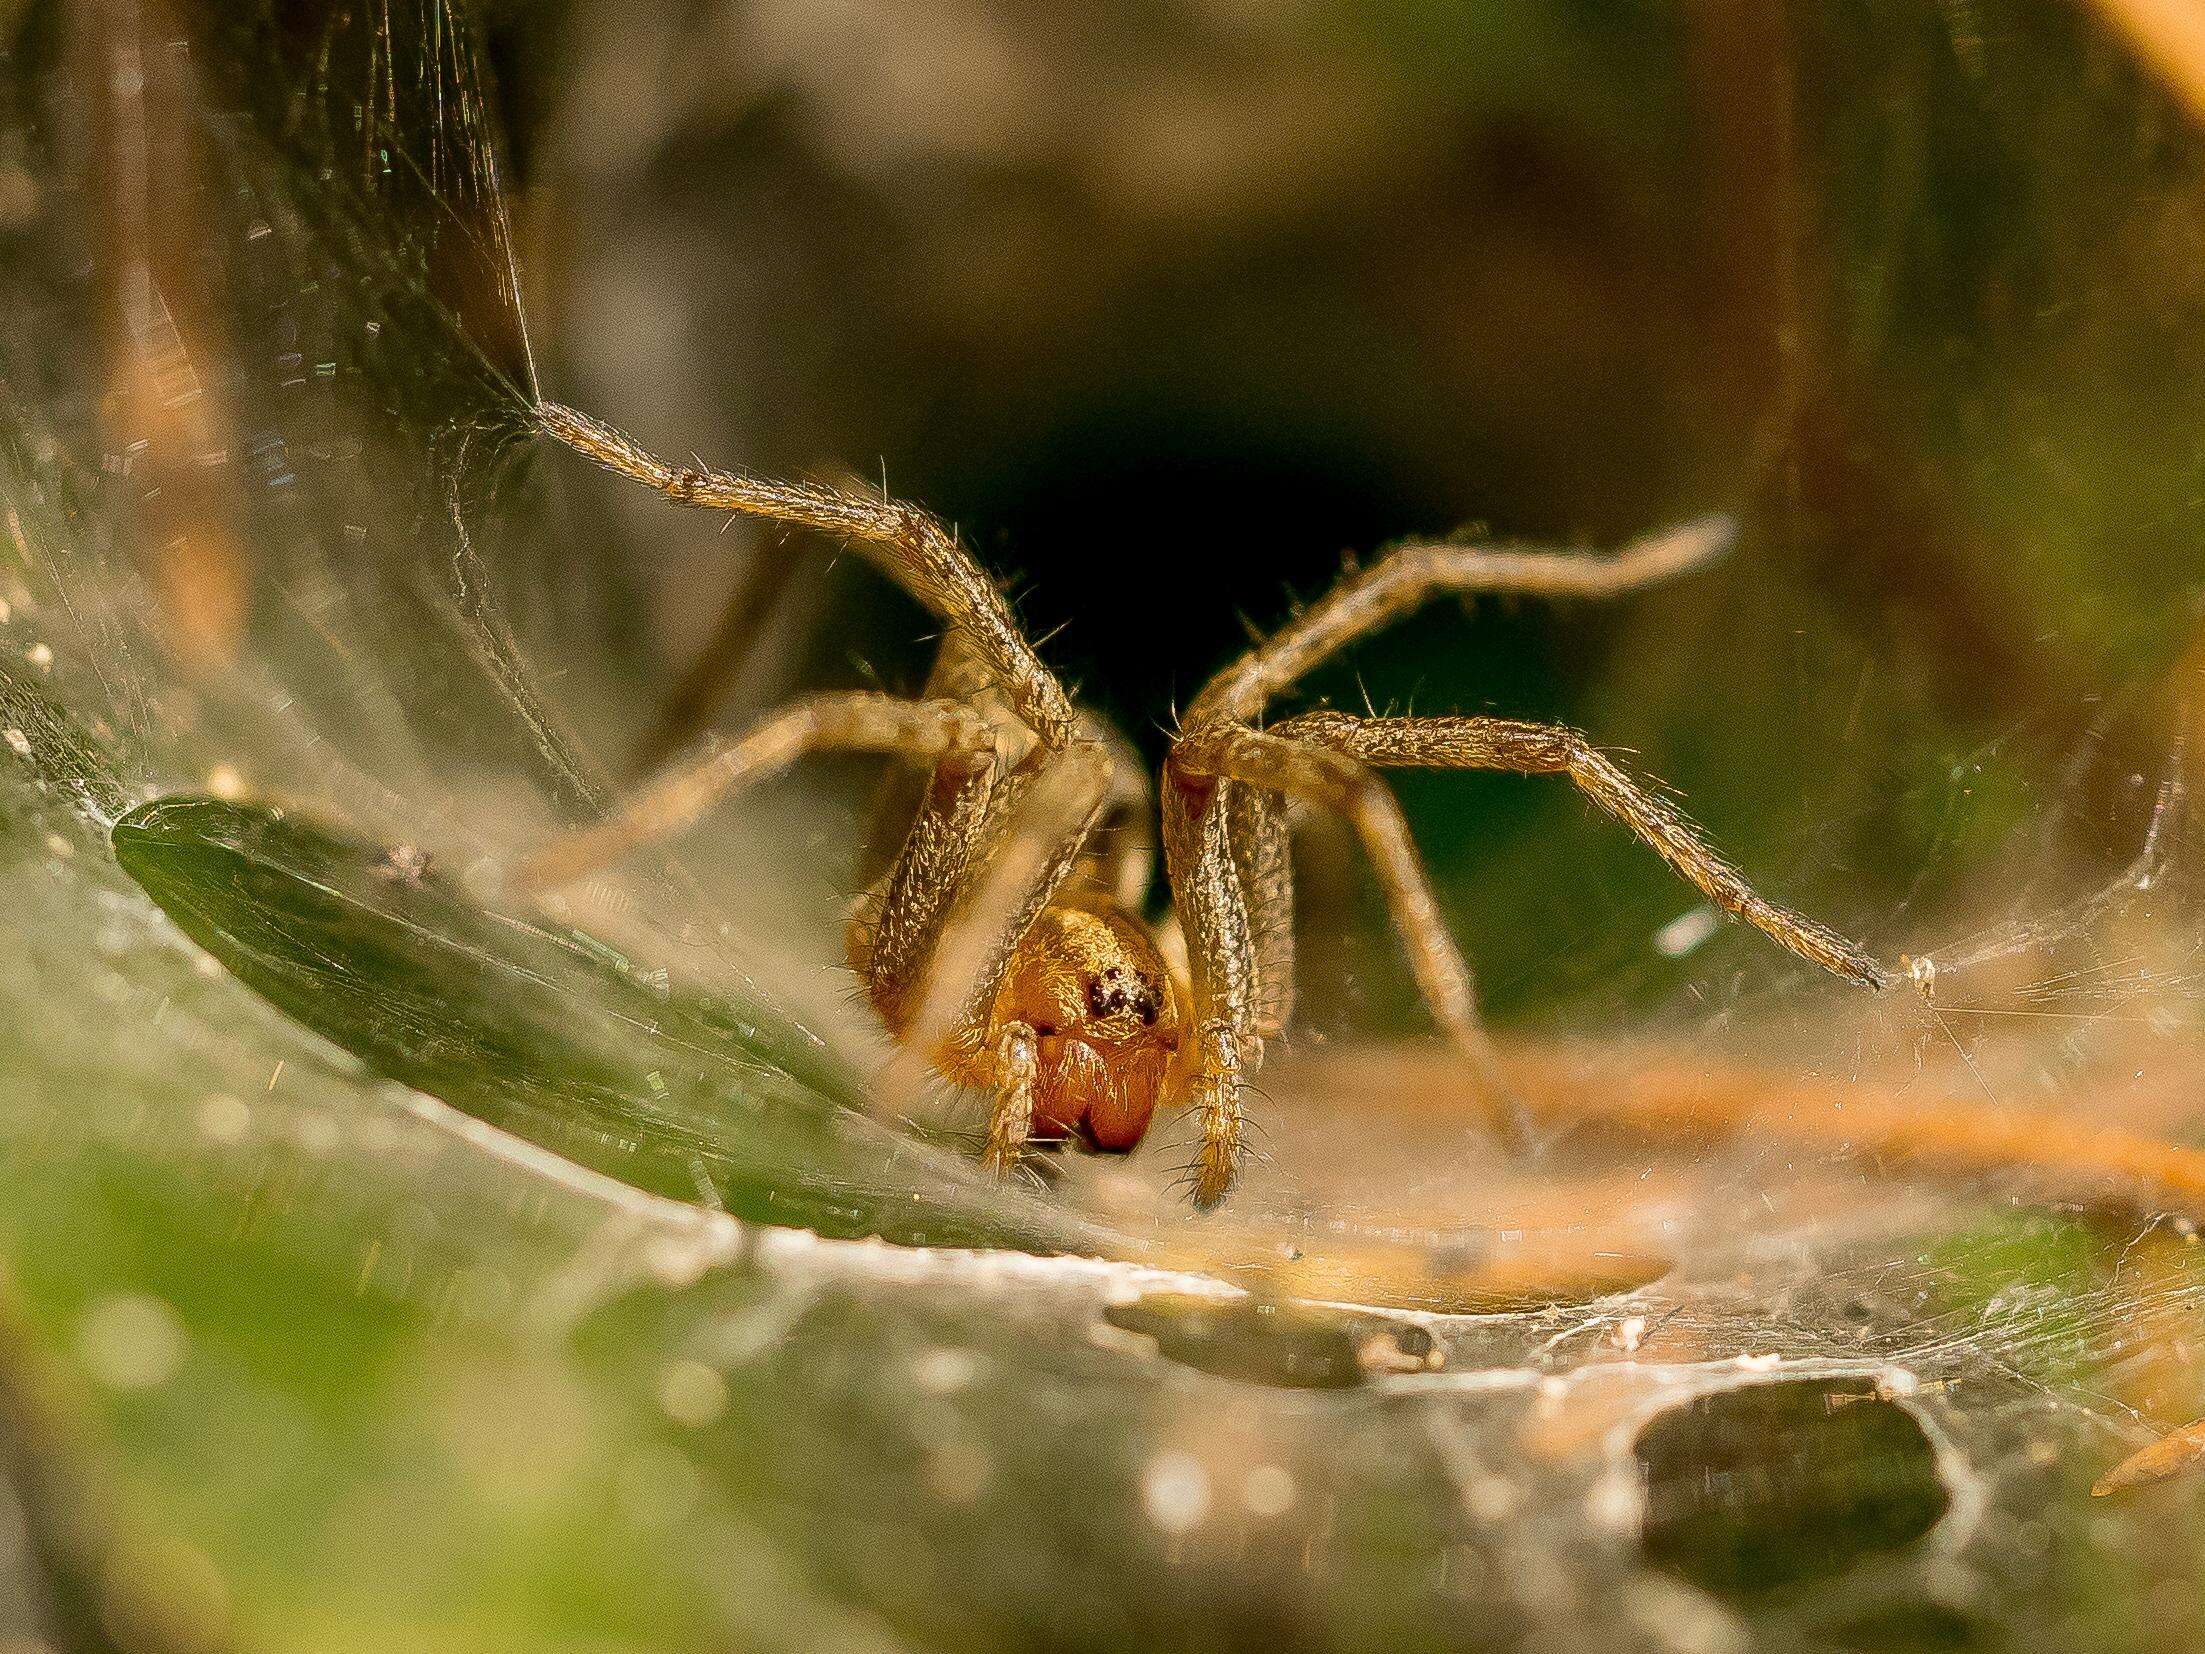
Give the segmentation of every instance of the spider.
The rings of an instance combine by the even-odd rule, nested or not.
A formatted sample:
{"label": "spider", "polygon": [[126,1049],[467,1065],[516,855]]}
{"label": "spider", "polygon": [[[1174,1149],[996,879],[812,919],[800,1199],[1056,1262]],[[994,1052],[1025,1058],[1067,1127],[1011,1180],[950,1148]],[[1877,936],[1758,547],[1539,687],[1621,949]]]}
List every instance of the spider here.
{"label": "spider", "polygon": [[1442,594],[1521,593],[1555,598],[1616,596],[1700,568],[1728,548],[1730,522],[1711,516],[1601,555],[1468,543],[1406,543],[1343,577],[1330,593],[1220,672],[1188,705],[1159,779],[1161,836],[1174,916],[1154,925],[1141,915],[1154,864],[1150,783],[1120,736],[1075,704],[1020,630],[1003,595],[943,523],[913,505],[855,490],[668,464],[591,416],[551,402],[539,408],[541,430],[600,465],[683,504],[798,526],[845,541],[909,591],[943,625],[943,643],[923,697],[827,692],[795,701],[732,738],[712,733],[657,771],[604,820],[565,833],[525,861],[521,881],[538,890],[570,881],[697,821],[720,799],[817,751],[873,753],[901,761],[904,784],[887,797],[873,860],[885,869],[856,904],[847,932],[847,959],[906,1060],[993,1095],[983,1163],[1008,1176],[1033,1144],[1078,1139],[1097,1151],[1132,1150],[1162,1103],[1190,1109],[1201,1135],[1190,1187],[1197,1208],[1214,1207],[1234,1185],[1242,1159],[1242,1088],[1293,1008],[1294,949],[1288,806],[1335,812],[1349,823],[1372,862],[1423,1000],[1494,1099],[1503,1097],[1493,1050],[1475,1012],[1471,973],[1444,922],[1382,768],[1425,767],[1564,775],[1711,901],[1804,959],[1861,986],[1885,988],[1895,974],[1836,932],[1764,899],[1666,802],[1569,729],[1492,716],[1357,717],[1327,708],[1264,724],[1271,703],[1338,650]]}

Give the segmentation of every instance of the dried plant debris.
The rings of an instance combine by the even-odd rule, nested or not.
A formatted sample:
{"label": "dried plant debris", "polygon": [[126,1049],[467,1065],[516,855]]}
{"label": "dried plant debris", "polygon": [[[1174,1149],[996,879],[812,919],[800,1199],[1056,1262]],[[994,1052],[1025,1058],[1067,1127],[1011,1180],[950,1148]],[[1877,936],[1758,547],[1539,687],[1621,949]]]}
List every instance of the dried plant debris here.
{"label": "dried plant debris", "polygon": [[2205,1420],[2172,1431],[2118,1463],[2093,1483],[2092,1494],[2098,1497],[2149,1486],[2193,1474],[2205,1463]]}

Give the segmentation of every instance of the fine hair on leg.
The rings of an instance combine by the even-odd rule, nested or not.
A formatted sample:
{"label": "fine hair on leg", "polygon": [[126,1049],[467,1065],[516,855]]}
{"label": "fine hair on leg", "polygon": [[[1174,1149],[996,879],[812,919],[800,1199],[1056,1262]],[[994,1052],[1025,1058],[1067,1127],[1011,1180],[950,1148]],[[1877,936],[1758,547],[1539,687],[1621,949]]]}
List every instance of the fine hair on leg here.
{"label": "fine hair on leg", "polygon": [[1641,784],[1575,730],[1532,722],[1484,716],[1367,719],[1321,710],[1275,725],[1273,737],[1341,754],[1365,765],[1497,771],[1529,775],[1552,774],[1566,776],[1587,798],[1653,850],[1679,876],[1724,911],[1759,930],[1798,957],[1857,985],[1881,990],[1897,979],[1891,970],[1834,930],[1760,896],[1737,869],[1712,849],[1673,804]]}
{"label": "fine hair on leg", "polygon": [[906,1000],[907,1014],[898,1032],[903,1048],[891,1065],[886,1088],[893,1107],[923,1084],[926,1069],[952,1039],[973,1037],[987,1027],[989,1009],[1016,948],[1077,863],[1110,790],[1110,763],[1100,748],[1084,742],[1026,765],[1005,787],[971,871],[947,906],[925,963]]}
{"label": "fine hair on leg", "polygon": [[1026,641],[1001,593],[945,526],[924,511],[902,502],[843,488],[766,479],[738,472],[670,465],[616,429],[564,405],[546,402],[537,409],[540,429],[605,468],[651,488],[678,504],[790,524],[833,536],[860,550],[942,622],[956,629],[997,681],[1013,710],[1045,746],[1062,747],[1077,737],[1078,716],[1065,690]]}
{"label": "fine hair on leg", "polygon": [[[611,426],[557,403],[538,408],[540,429],[596,463],[685,505],[794,525],[832,536],[858,549],[943,622],[947,630],[935,680],[948,693],[915,705],[955,709],[957,738],[929,741],[912,729],[887,729],[876,710],[861,715],[856,704],[885,697],[822,697],[767,722],[737,743],[715,744],[668,770],[607,821],[557,843],[529,864],[534,883],[572,877],[693,820],[730,788],[777,769],[807,747],[879,751],[933,766],[892,870],[853,938],[852,952],[903,1050],[884,1078],[891,1104],[914,1088],[908,1059],[931,1062],[949,1041],[982,1038],[1002,975],[1019,944],[1081,857],[1104,814],[1138,807],[1146,787],[1115,746],[1099,739],[1021,633],[1001,593],[943,524],[914,506],[853,490],[666,463]],[[1021,1046],[1012,1029],[989,1053],[997,1093],[990,1151],[999,1159],[1023,1143],[1033,1104],[1031,1035]],[[1100,866],[1120,890],[1147,876],[1138,851],[1114,841]],[[980,703],[995,698],[1033,748],[1021,758],[1015,731],[1001,727]],[[995,769],[982,783],[965,771]],[[975,669],[994,693],[980,694]],[[1012,768],[996,765],[1007,748]]]}
{"label": "fine hair on leg", "polygon": [[1341,816],[1353,828],[1371,862],[1419,989],[1442,1031],[1483,1069],[1495,1071],[1490,1046],[1477,1017],[1471,972],[1445,923],[1396,800],[1367,766],[1346,755],[1286,735],[1235,726],[1183,741],[1171,762],[1182,773],[1213,775],[1227,782],[1293,797]]}
{"label": "fine hair on leg", "polygon": [[1396,622],[1438,596],[1483,594],[1595,599],[1617,597],[1709,566],[1729,547],[1735,531],[1731,518],[1716,514],[1645,537],[1612,554],[1558,551],[1511,545],[1407,543],[1392,548],[1366,568],[1347,574],[1322,598],[1212,678],[1187,709],[1183,727],[1190,734],[1215,723],[1254,722],[1272,700],[1340,650]]}
{"label": "fine hair on leg", "polygon": [[778,774],[804,754],[827,751],[868,752],[979,766],[992,763],[994,735],[990,725],[967,706],[950,701],[908,701],[874,693],[854,692],[810,696],[770,714],[737,738],[708,737],[695,751],[665,767],[604,819],[561,835],[521,863],[514,882],[526,889],[554,888],[614,863],[643,844],[663,840],[696,822],[731,791]]}

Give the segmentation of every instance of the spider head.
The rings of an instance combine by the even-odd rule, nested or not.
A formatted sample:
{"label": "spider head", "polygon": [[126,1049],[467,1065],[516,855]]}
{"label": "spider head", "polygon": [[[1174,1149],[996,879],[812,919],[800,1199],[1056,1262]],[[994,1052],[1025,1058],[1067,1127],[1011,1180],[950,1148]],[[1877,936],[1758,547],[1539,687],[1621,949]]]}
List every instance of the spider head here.
{"label": "spider head", "polygon": [[1138,918],[1106,898],[1089,894],[1046,910],[1021,943],[994,1004],[994,1026],[1022,1020],[1036,1030],[1040,1065],[1031,1135],[1039,1141],[1078,1137],[1092,1148],[1123,1153],[1139,1143],[1158,1103],[1179,1046],[1182,994],[1149,929]]}

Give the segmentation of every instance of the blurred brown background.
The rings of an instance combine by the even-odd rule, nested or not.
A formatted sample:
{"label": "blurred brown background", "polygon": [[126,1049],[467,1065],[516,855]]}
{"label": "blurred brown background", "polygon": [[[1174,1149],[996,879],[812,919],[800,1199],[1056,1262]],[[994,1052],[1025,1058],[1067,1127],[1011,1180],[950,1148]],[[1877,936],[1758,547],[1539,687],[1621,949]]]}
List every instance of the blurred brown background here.
{"label": "blurred brown background", "polygon": [[[105,205],[114,244],[155,272],[182,358],[209,372],[230,428],[174,433],[168,470],[131,462],[172,516],[194,452],[320,457],[315,589],[350,581],[352,524],[372,522],[402,585],[445,564],[415,531],[446,506],[400,509],[344,456],[377,419],[410,425],[442,473],[489,403],[454,398],[450,365],[473,353],[511,372],[502,418],[525,417],[522,362],[495,303],[454,280],[456,244],[488,271],[503,186],[542,387],[671,451],[780,471],[874,478],[956,520],[1069,676],[1153,755],[1202,677],[1360,552],[1475,525],[1507,537],[1599,544],[1715,508],[1742,519],[1739,550],[1716,572],[1611,609],[1445,605],[1358,651],[1311,692],[1389,710],[1491,709],[1575,722],[1678,789],[1709,833],[1765,887],[1898,954],[2087,888],[2135,855],[2179,728],[2179,663],[2197,627],[2205,471],[2193,410],[2205,316],[2205,187],[2195,125],[2127,34],[2076,0],[1868,0],[1820,4],[1159,0],[1056,9],[976,0],[510,0],[483,10],[491,103],[456,102],[439,8],[409,0],[385,23],[314,3],[244,9],[191,61],[163,49],[188,7],[78,8],[54,38],[137,55],[154,73],[100,133],[90,176],[146,176],[143,223]],[[612,646],[615,728],[590,733],[617,772],[707,655],[736,668],[700,715],[734,720],[804,684],[918,681],[926,623],[876,578],[813,547],[681,513],[553,457],[563,534],[538,538],[469,648],[533,606]],[[1651,940],[1692,904],[1654,860],[1552,781],[1408,776],[1400,786],[1496,1009],[1563,1015],[1784,978],[1785,961],[1731,933],[1674,963]],[[208,110],[364,173],[276,171],[268,190],[370,277],[312,284],[261,249],[250,211],[130,135],[171,108]],[[293,681],[359,726],[346,659],[421,697],[391,651],[451,613],[450,593],[321,618]],[[1379,1022],[1408,1003],[1367,892],[1316,839],[1311,897],[1362,901],[1315,1012]],[[164,359],[123,291],[130,371],[106,445],[161,431]],[[563,643],[521,615],[525,657],[581,694]],[[393,752],[481,722],[401,713]],[[300,351],[331,362],[327,409],[291,383]],[[502,126],[505,174],[479,174]]]}
{"label": "blurred brown background", "polygon": [[[1335,671],[1318,692],[1390,708],[1491,708],[1571,720],[1646,759],[1758,878],[1886,941],[1904,939],[1907,899],[1968,878],[2017,832],[2061,867],[2125,861],[2167,732],[2159,684],[2196,624],[2200,458],[2193,422],[2205,209],[2192,126],[2117,36],[2075,4],[1249,4],[1244,0],[1057,8],[952,0],[889,7],[804,1],[576,4],[494,13],[548,391],[627,421],[660,447],[784,470],[846,466],[957,519],[1071,676],[1155,755],[1177,699],[1356,550],[1478,523],[1507,536],[1604,542],[1712,506],[1740,511],[1748,532],[1725,570],[1617,610],[1432,612]],[[1546,783],[1419,777],[1403,785],[1496,995],[1647,970],[1645,935],[1687,905],[1643,855]],[[815,679],[911,681],[921,659],[911,610],[811,551],[725,712]],[[712,613],[756,546],[604,489],[604,532],[633,548],[651,616],[645,670],[665,684],[707,644]]]}

